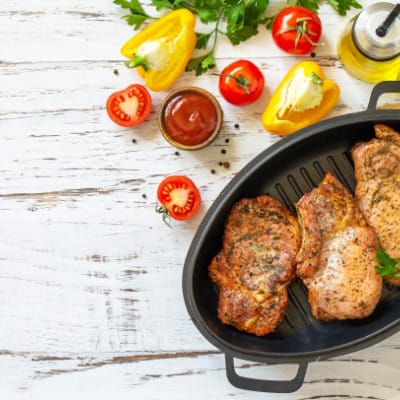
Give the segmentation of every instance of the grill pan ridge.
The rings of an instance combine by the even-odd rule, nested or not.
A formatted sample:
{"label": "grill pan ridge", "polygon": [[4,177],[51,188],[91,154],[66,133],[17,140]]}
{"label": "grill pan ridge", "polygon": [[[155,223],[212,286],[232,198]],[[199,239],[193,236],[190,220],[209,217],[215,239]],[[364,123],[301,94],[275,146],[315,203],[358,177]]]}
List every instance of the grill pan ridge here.
{"label": "grill pan ridge", "polygon": [[[312,317],[307,298],[307,290],[300,280],[296,279],[289,287],[289,307],[283,320],[274,332],[264,337],[258,337],[222,324],[217,317],[218,291],[208,278],[208,266],[212,258],[221,248],[225,220],[234,203],[244,197],[254,197],[263,193],[268,194],[285,204],[292,213],[296,215],[295,205],[302,195],[316,187],[329,170],[353,193],[356,185],[350,149],[358,141],[371,139],[374,135],[373,124],[384,122],[400,132],[400,110],[377,110],[376,105],[380,95],[387,92],[400,92],[400,82],[384,82],[374,87],[367,111],[329,119],[284,138],[257,156],[232,179],[211,206],[196,232],[186,257],[182,280],[184,300],[190,316],[198,329],[208,340],[225,354],[227,378],[233,385],[244,389],[268,392],[293,392],[303,384],[308,362],[319,360],[359,350],[386,338],[400,329],[400,289],[385,284],[380,302],[371,316],[361,320],[323,322]],[[298,370],[293,379],[280,381],[255,379],[239,376],[234,369],[234,358],[277,364],[298,363]]]}

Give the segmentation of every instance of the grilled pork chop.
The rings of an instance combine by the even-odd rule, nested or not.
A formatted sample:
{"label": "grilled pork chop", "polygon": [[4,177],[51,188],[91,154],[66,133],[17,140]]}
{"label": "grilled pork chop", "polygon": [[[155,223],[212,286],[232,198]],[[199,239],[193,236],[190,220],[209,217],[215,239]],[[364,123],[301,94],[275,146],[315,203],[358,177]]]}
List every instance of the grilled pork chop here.
{"label": "grilled pork chop", "polygon": [[[357,203],[369,224],[375,229],[381,246],[392,258],[400,258],[400,134],[386,125],[378,124],[374,126],[376,137],[368,142],[361,142],[356,144],[351,151],[355,167],[356,185],[355,195]],[[389,280],[392,284],[400,285],[400,277]]]}
{"label": "grilled pork chop", "polygon": [[235,204],[229,214],[225,227],[222,249],[213,259],[209,267],[209,277],[219,288],[218,317],[224,323],[253,334],[260,336],[268,334],[275,329],[285,314],[288,304],[287,287],[295,276],[295,257],[300,244],[300,234],[296,218],[280,202],[266,195],[261,195],[255,198],[244,198]]}
{"label": "grilled pork chop", "polygon": [[331,173],[327,173],[319,186],[303,196],[296,205],[302,237],[301,247],[297,256],[297,274],[304,283],[308,289],[308,297],[313,316],[319,320],[350,319],[365,318],[372,313],[380,298],[382,287],[382,279],[375,269],[375,254],[378,243],[374,229],[368,226],[361,212],[356,205],[352,196],[348,191]]}

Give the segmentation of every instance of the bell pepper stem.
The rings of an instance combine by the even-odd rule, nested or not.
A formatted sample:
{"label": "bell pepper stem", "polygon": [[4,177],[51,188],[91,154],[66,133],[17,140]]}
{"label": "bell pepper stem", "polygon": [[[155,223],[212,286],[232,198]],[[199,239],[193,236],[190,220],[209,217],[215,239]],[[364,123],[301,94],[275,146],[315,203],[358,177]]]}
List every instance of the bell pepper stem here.
{"label": "bell pepper stem", "polygon": [[130,60],[125,63],[128,68],[135,68],[139,66],[140,66],[146,71],[148,71],[149,67],[145,58],[145,57],[138,55],[134,55],[134,58]]}
{"label": "bell pepper stem", "polygon": [[314,84],[318,85],[322,85],[323,84],[323,80],[314,72],[312,72],[310,76],[310,77]]}

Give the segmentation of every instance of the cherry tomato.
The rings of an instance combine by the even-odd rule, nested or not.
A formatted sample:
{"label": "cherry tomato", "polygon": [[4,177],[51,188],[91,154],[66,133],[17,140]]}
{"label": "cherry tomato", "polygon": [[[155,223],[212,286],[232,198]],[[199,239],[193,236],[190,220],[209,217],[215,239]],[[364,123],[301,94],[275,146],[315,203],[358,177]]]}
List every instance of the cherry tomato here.
{"label": "cherry tomato", "polygon": [[224,68],[220,74],[215,74],[220,76],[219,81],[219,89],[222,96],[230,103],[236,105],[247,105],[256,101],[261,95],[264,89],[264,77],[260,69],[253,63],[247,60],[237,60]]}
{"label": "cherry tomato", "polygon": [[201,202],[201,198],[199,190],[191,179],[185,176],[179,175],[173,175],[165,178],[159,185],[157,193],[158,200],[163,205],[156,210],[163,215],[164,222],[168,216],[177,220],[186,220],[194,216],[199,209]]}
{"label": "cherry tomato", "polygon": [[310,54],[317,46],[321,36],[322,31],[322,27],[320,19],[314,12],[306,8],[298,6],[290,6],[280,11],[275,18],[272,27],[272,36],[274,41],[279,48],[288,53],[298,55]]}
{"label": "cherry tomato", "polygon": [[151,111],[152,105],[152,99],[147,89],[143,85],[137,84],[132,84],[123,90],[112,93],[108,98],[106,106],[109,117],[116,123],[125,127],[132,127],[137,125],[144,121],[147,118]]}

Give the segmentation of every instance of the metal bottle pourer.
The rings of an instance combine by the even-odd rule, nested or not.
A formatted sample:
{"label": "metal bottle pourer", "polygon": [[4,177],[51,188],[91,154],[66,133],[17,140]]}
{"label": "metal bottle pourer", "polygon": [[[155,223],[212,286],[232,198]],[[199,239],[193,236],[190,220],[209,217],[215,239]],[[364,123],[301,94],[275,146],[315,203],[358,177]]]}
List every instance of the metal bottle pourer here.
{"label": "metal bottle pourer", "polygon": [[386,61],[396,58],[400,53],[400,2],[395,7],[393,3],[384,2],[372,4],[360,13],[354,22],[352,32],[352,37],[355,45],[362,54],[369,59],[377,61]]}
{"label": "metal bottle pourer", "polygon": [[386,35],[388,30],[395,20],[400,14],[400,3],[398,3],[392,11],[381,25],[376,29],[376,33],[379,37],[383,37]]}

